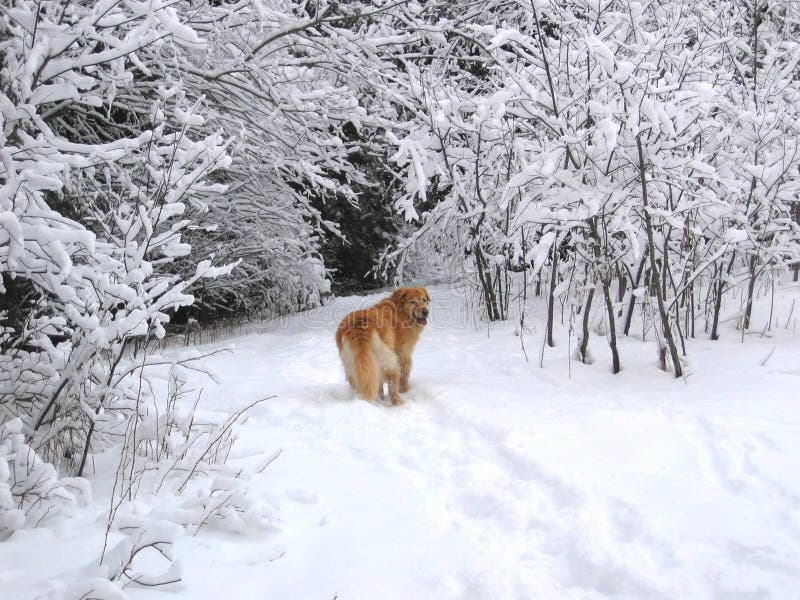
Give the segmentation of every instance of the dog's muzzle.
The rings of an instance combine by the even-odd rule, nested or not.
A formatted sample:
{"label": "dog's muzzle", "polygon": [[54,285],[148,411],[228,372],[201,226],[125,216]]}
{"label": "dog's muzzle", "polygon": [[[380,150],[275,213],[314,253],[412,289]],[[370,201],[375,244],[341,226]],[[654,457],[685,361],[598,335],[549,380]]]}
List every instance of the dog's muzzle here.
{"label": "dog's muzzle", "polygon": [[424,310],[419,314],[421,315],[416,317],[417,323],[423,326],[427,325],[427,318],[429,314],[429,310]]}

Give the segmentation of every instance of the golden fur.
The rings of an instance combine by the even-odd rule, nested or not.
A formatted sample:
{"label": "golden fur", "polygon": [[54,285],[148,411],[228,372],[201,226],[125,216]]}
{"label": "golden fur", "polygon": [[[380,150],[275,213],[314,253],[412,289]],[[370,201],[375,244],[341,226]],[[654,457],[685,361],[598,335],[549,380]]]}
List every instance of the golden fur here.
{"label": "golden fur", "polygon": [[372,307],[352,312],[343,319],[336,332],[336,341],[348,381],[362,398],[371,401],[377,396],[383,397],[383,382],[388,382],[390,402],[395,405],[403,403],[398,395],[407,391],[409,387],[408,381],[412,363],[411,355],[429,315],[430,296],[423,287],[397,288],[391,295]]}

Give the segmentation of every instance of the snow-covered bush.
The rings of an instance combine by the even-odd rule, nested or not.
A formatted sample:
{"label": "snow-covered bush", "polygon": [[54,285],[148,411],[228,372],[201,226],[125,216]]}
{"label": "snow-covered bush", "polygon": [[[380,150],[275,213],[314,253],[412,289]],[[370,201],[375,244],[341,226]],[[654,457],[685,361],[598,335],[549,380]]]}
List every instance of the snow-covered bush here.
{"label": "snow-covered bush", "polygon": [[[292,4],[253,1],[238,4],[235,11],[211,2],[127,2],[67,3],[18,0],[0,12],[0,339],[0,424],[9,431],[0,462],[0,517],[3,534],[56,513],[56,504],[69,504],[68,484],[55,473],[84,474],[93,470],[93,454],[117,446],[123,458],[109,523],[124,500],[135,496],[149,467],[163,475],[154,489],[181,506],[177,522],[194,532],[206,525],[242,530],[272,523],[272,510],[249,497],[245,475],[223,469],[236,418],[219,426],[197,424],[189,410],[160,407],[147,373],[156,358],[136,351],[162,335],[176,310],[196,304],[203,315],[289,311],[318,304],[330,285],[318,251],[321,233],[337,234],[337,224],[324,221],[314,205],[329,196],[357,204],[352,185],[371,186],[351,156],[362,149],[358,136],[340,134],[345,126],[359,132],[380,126],[360,106],[364,83],[351,80],[352,40],[318,36],[318,28],[358,15],[366,6],[321,7],[317,15]],[[110,577],[133,579],[123,560]],[[198,474],[217,482],[204,488],[189,485]],[[118,555],[136,556],[139,542],[132,540]]]}
{"label": "snow-covered bush", "polygon": [[[128,418],[140,394],[128,377],[133,372],[124,361],[127,344],[136,337],[162,336],[171,311],[194,300],[186,291],[195,281],[221,273],[206,260],[184,278],[173,275],[167,265],[190,250],[181,235],[191,222],[184,217],[187,207],[225,189],[207,179],[210,173],[229,164],[222,135],[198,130],[204,121],[195,104],[187,99],[178,80],[138,85],[149,71],[147,63],[168,59],[180,45],[195,47],[202,41],[178,20],[174,8],[167,5],[106,2],[94,3],[21,2],[4,11],[0,25],[3,61],[0,75],[2,130],[0,157],[0,236],[4,236],[0,264],[5,285],[28,286],[36,300],[26,315],[6,328],[0,364],[0,422],[21,416],[28,442],[48,461],[71,464],[80,475],[91,446]],[[137,103],[126,103],[119,98],[137,91]]]}
{"label": "snow-covered bush", "polygon": [[[100,561],[109,580],[125,585],[132,582],[150,586],[166,585],[181,580],[180,563],[173,554],[174,537],[181,529],[194,536],[205,526],[234,533],[245,534],[277,526],[278,518],[274,507],[250,491],[249,482],[253,475],[242,469],[234,469],[226,464],[235,436],[234,427],[253,407],[266,399],[248,405],[221,423],[203,423],[194,415],[198,398],[191,402],[192,389],[186,385],[185,368],[197,368],[194,359],[171,365],[167,394],[163,402],[146,402],[139,406],[140,419],[128,419],[120,454],[107,521],[106,542]],[[165,567],[158,573],[144,572],[138,565],[143,554],[159,555]],[[112,532],[124,535],[115,544],[109,543]],[[141,495],[147,498],[147,510],[137,501]]]}
{"label": "snow-covered bush", "polygon": [[[797,170],[800,80],[796,77],[800,15],[794,6],[735,1],[722,9],[715,3],[488,2],[476,11],[470,1],[427,3],[381,22],[397,35],[386,36],[386,62],[372,74],[402,100],[404,121],[394,122],[395,160],[403,175],[406,193],[397,201],[398,210],[419,226],[386,259],[401,269],[410,255],[434,256],[449,272],[460,267],[479,292],[488,320],[505,319],[513,290],[529,284],[548,297],[548,332],[552,331],[552,307],[558,289],[577,323],[580,359],[586,361],[594,297],[600,298],[616,372],[621,367],[615,339],[618,328],[627,335],[635,306],[678,377],[686,339],[702,328],[715,339],[722,298],[743,298],[741,326],[748,329],[755,282],[768,280],[800,259],[797,209],[800,186]],[[388,63],[403,55],[403,70],[392,70]]]}
{"label": "snow-covered bush", "polygon": [[[331,287],[320,253],[321,237],[338,235],[337,223],[325,221],[316,205],[331,197],[357,204],[353,184],[369,185],[352,155],[361,150],[361,144],[342,133],[366,117],[360,105],[358,84],[350,80],[352,57],[346,53],[340,36],[319,36],[319,28],[357,11],[344,5],[317,6],[317,14],[312,4],[266,1],[237,2],[236,10],[211,2],[194,3],[191,10],[201,10],[204,36],[208,43],[202,50],[180,56],[184,90],[194,98],[202,98],[209,124],[235,139],[230,148],[232,164],[218,179],[227,185],[228,193],[211,198],[185,237],[202,256],[213,253],[222,261],[242,261],[234,273],[196,287],[196,302],[190,311],[199,319],[268,312],[283,313],[316,306]],[[175,263],[182,273],[192,271],[191,256]]]}
{"label": "snow-covered bush", "polygon": [[43,461],[24,440],[22,421],[18,418],[7,422],[0,429],[0,540],[4,539],[17,529],[26,526],[34,527],[63,515],[77,505],[82,505],[91,499],[90,487],[87,481],[81,478],[59,478],[53,465]]}

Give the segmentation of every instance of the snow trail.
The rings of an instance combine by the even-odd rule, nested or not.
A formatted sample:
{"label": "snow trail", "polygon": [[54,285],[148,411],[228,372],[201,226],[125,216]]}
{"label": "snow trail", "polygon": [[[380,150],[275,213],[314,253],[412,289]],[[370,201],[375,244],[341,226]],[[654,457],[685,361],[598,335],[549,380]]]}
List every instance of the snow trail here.
{"label": "snow trail", "polygon": [[[374,301],[378,296],[334,300],[322,309],[262,326],[263,331],[201,348],[169,350],[175,356],[230,346],[231,351],[207,359],[220,383],[196,378],[204,388],[198,418],[218,420],[263,396],[277,396],[255,407],[239,429],[230,464],[256,470],[280,451],[280,455],[250,484],[280,516],[278,527],[243,537],[205,528],[198,536],[179,536],[175,551],[183,564],[185,579],[170,590],[186,598],[468,598],[472,599],[519,598],[794,598],[800,588],[800,417],[795,364],[800,342],[787,334],[740,343],[733,330],[718,343],[693,340],[686,382],[657,371],[654,345],[622,339],[623,373],[610,374],[605,339],[593,337],[594,366],[572,363],[572,379],[567,379],[567,344],[547,351],[544,370],[524,360],[513,324],[477,329],[458,321],[464,306],[453,291],[433,288],[434,315],[415,352],[410,390],[402,407],[379,406],[355,398],[346,385],[333,338],[337,322],[347,311]],[[0,546],[1,588],[42,590],[71,575],[63,559],[34,574],[22,564],[41,547],[21,536]],[[65,557],[78,549],[90,560],[86,547],[102,539],[103,506],[48,534],[48,545]],[[163,598],[163,591],[131,587],[125,591],[133,598]],[[527,334],[528,348],[539,345],[542,331]],[[776,349],[766,366],[760,364],[772,345]]]}
{"label": "snow trail", "polygon": [[[280,449],[282,454],[263,475],[263,486],[283,513],[284,529],[253,544],[253,566],[265,567],[247,576],[250,591],[268,597],[413,598],[630,598],[791,597],[797,587],[800,552],[797,463],[800,420],[793,411],[788,377],[776,375],[789,363],[797,342],[788,338],[770,362],[775,398],[757,403],[765,384],[754,385],[761,345],[737,346],[737,359],[726,366],[698,365],[695,382],[675,381],[655,369],[652,348],[628,339],[622,342],[626,371],[615,379],[602,365],[604,339],[594,339],[595,366],[572,365],[573,380],[559,380],[566,370],[566,348],[555,348],[545,371],[525,362],[511,326],[482,331],[456,324],[429,327],[419,344],[406,405],[395,409],[354,399],[346,386],[332,336],[339,317],[353,306],[353,299],[341,299],[310,315],[292,317],[266,333],[235,340],[233,353],[214,362],[222,383],[211,395],[222,413],[269,392],[278,398],[258,407],[241,430],[234,460],[251,466]],[[212,597],[230,577],[190,571],[186,582],[194,597]],[[233,578],[242,568],[240,541],[215,540],[210,549],[226,558],[222,570]],[[747,381],[731,394],[729,378],[735,373]],[[438,289],[440,298],[454,299]]]}

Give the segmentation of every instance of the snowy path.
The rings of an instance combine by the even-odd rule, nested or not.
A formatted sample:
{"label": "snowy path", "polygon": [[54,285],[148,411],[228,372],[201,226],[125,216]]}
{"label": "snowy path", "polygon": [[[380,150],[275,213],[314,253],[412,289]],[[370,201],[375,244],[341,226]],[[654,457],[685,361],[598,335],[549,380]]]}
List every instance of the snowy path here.
{"label": "snowy path", "polygon": [[548,352],[546,370],[525,362],[511,328],[477,332],[468,327],[428,327],[418,348],[407,405],[395,410],[353,399],[345,385],[331,335],[345,300],[306,317],[290,319],[283,328],[236,340],[234,353],[214,361],[222,382],[205,403],[225,412],[268,393],[279,397],[257,408],[241,433],[234,460],[254,466],[280,448],[282,453],[263,475],[259,483],[279,507],[284,527],[257,540],[186,538],[186,586],[191,598],[220,598],[235,580],[239,597],[300,598],[703,598],[800,597],[800,437],[798,340],[786,336],[765,367],[758,365],[775,340],[750,340],[742,347],[731,331],[723,353],[710,355],[710,342],[696,342],[689,382],[675,381],[653,368],[653,348],[631,341],[623,346],[626,371],[616,378],[605,368],[605,340],[594,338],[596,365],[572,365],[573,378],[566,380],[566,348]]}
{"label": "snowy path", "polygon": [[[800,340],[786,332],[741,343],[730,329],[716,351],[710,341],[693,342],[688,381],[677,381],[655,369],[653,346],[625,339],[621,349],[624,371],[616,377],[608,371],[605,339],[593,337],[594,366],[572,364],[569,380],[566,346],[547,351],[544,370],[525,360],[511,325],[491,331],[441,324],[446,314],[435,314],[418,347],[406,405],[395,409],[354,399],[346,387],[333,340],[336,320],[356,303],[370,303],[374,298],[337,300],[319,311],[291,318],[262,332],[230,341],[233,351],[208,360],[221,382],[204,386],[201,416],[219,419],[263,396],[278,396],[256,407],[240,429],[231,463],[255,468],[280,449],[281,454],[252,484],[277,509],[282,524],[277,529],[240,537],[211,530],[179,538],[176,551],[184,565],[184,581],[167,592],[128,587],[131,597],[323,599],[496,598],[800,598],[800,366]],[[78,551],[68,529],[38,539],[67,555],[95,545],[101,534],[84,535]],[[35,536],[7,545],[5,552],[36,555]],[[101,511],[91,519],[77,519],[74,527],[102,529]],[[448,291],[433,290],[435,311],[447,311]],[[528,354],[535,361],[540,334],[528,335]],[[6,581],[22,581],[22,573],[6,572]],[[775,350],[764,367],[760,364],[774,345]]]}

